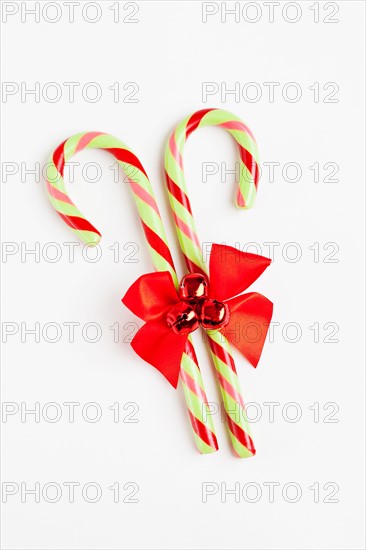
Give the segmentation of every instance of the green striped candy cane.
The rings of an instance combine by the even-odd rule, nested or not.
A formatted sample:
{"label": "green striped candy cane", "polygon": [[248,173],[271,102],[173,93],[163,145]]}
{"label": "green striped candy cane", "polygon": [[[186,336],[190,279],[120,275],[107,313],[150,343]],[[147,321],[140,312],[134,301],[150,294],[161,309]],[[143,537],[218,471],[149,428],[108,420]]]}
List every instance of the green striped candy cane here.
{"label": "green striped candy cane", "polygon": [[[145,170],[136,155],[120,140],[108,134],[100,132],[84,132],[73,136],[62,142],[53,153],[48,166],[46,183],[49,198],[53,207],[62,219],[84,243],[90,246],[96,245],[100,242],[101,234],[85,217],[71,199],[66,190],[64,180],[64,166],[75,154],[84,149],[102,149],[112,154],[118,161],[126,174],[140,218],[155,269],[159,271],[168,271],[172,276],[174,283],[178,286],[177,276],[168,244],[163,224],[151,185]],[[180,374],[189,415],[197,447],[201,453],[211,453],[218,449],[217,441],[200,370],[191,340],[189,340],[186,350],[182,357]]]}
{"label": "green striped candy cane", "polygon": [[[238,207],[247,208],[253,206],[256,196],[259,173],[257,144],[251,131],[238,117],[231,113],[220,109],[203,109],[186,118],[179,123],[170,137],[165,156],[165,173],[169,196],[177,233],[181,248],[190,272],[205,274],[206,269],[202,259],[202,254],[200,242],[198,238],[188,194],[183,165],[183,157],[184,147],[187,139],[193,131],[200,127],[209,126],[217,126],[225,129],[232,135],[238,146],[240,158],[240,180],[237,191],[236,199]],[[226,418],[234,451],[238,457],[249,457],[255,455],[255,448],[251,435],[235,366],[228,340],[218,331],[207,330],[208,341],[212,357],[216,370],[223,402],[226,413]]]}

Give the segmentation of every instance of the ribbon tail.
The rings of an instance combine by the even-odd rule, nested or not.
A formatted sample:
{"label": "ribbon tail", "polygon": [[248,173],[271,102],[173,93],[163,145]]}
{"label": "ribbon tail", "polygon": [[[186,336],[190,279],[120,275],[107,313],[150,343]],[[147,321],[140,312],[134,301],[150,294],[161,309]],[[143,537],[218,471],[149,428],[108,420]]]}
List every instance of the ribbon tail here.
{"label": "ribbon tail", "polygon": [[165,321],[149,321],[140,329],[132,340],[131,345],[135,352],[143,359],[161,372],[173,387],[177,388],[179,376],[180,371],[181,359],[187,343],[187,335],[181,334],[177,334],[166,325]]}
{"label": "ribbon tail", "polygon": [[230,322],[225,326],[219,330],[234,346],[238,348],[241,352],[252,365],[256,367],[260,358],[267,334],[273,311],[273,303],[260,293],[249,293],[227,301],[226,303],[229,307],[230,313]]}

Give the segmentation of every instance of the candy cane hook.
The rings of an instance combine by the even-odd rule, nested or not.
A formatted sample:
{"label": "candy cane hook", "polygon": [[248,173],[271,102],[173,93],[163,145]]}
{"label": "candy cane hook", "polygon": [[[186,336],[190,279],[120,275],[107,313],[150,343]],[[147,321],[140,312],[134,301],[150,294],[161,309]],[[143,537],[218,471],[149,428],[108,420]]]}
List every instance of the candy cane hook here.
{"label": "candy cane hook", "polygon": [[[202,260],[202,253],[188,196],[187,189],[183,168],[183,154],[185,143],[190,134],[199,127],[208,126],[217,126],[226,129],[233,137],[238,145],[240,156],[240,180],[237,193],[237,206],[250,209],[255,200],[259,174],[257,145],[253,135],[247,126],[236,116],[226,111],[219,109],[205,109],[197,112],[180,122],[170,137],[165,156],[165,172],[170,201],[180,245],[190,272],[195,273],[205,273],[206,269]],[[232,443],[235,453],[241,457],[248,457],[255,454],[255,448],[250,433],[250,429],[247,419],[236,370],[228,341],[221,333],[208,330],[208,339],[211,353],[218,377]],[[233,399],[236,405],[233,411]]]}
{"label": "candy cane hook", "polygon": [[[50,201],[56,211],[63,220],[77,235],[87,245],[97,245],[101,238],[101,234],[84,216],[70,198],[66,190],[64,182],[64,165],[78,152],[86,148],[103,149],[111,153],[120,163],[127,176],[139,214],[151,255],[154,266],[157,271],[169,271],[175,284],[178,285],[178,280],[170,251],[161,217],[149,179],[140,161],[124,143],[111,135],[99,132],[88,132],[75,135],[60,144],[51,157],[47,173],[47,189]],[[180,373],[187,407],[197,447],[203,453],[209,453],[217,450],[218,446],[200,371],[193,346],[189,339],[186,350],[182,357]]]}

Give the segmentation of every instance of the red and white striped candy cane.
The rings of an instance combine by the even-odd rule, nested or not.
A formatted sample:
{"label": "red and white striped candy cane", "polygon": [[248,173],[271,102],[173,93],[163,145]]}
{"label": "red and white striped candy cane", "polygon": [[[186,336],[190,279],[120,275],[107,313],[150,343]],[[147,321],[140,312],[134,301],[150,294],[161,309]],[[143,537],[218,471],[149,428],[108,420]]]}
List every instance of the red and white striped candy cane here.
{"label": "red and white striped candy cane", "polygon": [[[163,224],[151,185],[147,175],[140,161],[124,143],[111,135],[99,132],[87,132],[72,136],[58,146],[51,158],[47,172],[47,188],[50,201],[58,214],[83,242],[89,245],[97,245],[101,238],[101,234],[84,216],[70,198],[66,190],[64,182],[64,166],[76,153],[86,148],[101,149],[109,152],[118,160],[127,176],[139,214],[151,254],[153,263],[156,270],[170,272],[177,287],[178,281]],[[201,375],[193,345],[189,339],[187,348],[182,358],[181,367],[181,378],[190,419],[197,447],[203,453],[208,453],[216,451],[218,447]]]}
{"label": "red and white striped candy cane", "polygon": [[[202,253],[188,196],[183,167],[183,152],[186,141],[190,134],[199,127],[208,126],[217,126],[226,129],[233,137],[238,145],[240,156],[240,180],[237,193],[237,206],[250,209],[255,200],[259,174],[257,145],[253,135],[247,126],[237,117],[231,113],[220,109],[205,109],[197,112],[180,122],[170,137],[165,156],[165,172],[170,201],[179,240],[189,271],[196,273],[205,273],[205,267],[202,260]],[[251,436],[234,362],[227,339],[218,331],[207,331],[212,358],[216,369],[232,443],[235,453],[241,457],[248,457],[255,454],[255,449]]]}

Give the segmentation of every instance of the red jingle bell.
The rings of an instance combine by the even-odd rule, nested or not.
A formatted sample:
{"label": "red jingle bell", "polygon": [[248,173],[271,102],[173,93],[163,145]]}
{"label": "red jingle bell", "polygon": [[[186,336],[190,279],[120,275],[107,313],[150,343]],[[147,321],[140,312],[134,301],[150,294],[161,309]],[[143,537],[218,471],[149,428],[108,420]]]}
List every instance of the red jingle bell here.
{"label": "red jingle bell", "polygon": [[184,302],[178,302],[169,312],[167,315],[167,324],[175,333],[180,334],[187,334],[195,330],[199,327],[199,320],[197,315],[195,311],[188,303]]}
{"label": "red jingle bell", "polygon": [[200,322],[202,326],[206,329],[217,329],[221,327],[226,325],[229,321],[229,311],[228,306],[224,303],[209,299],[204,301],[200,309]]}
{"label": "red jingle bell", "polygon": [[197,273],[192,273],[184,276],[181,281],[179,288],[179,295],[181,299],[192,302],[207,298],[208,294],[208,283],[206,278],[204,275]]}

